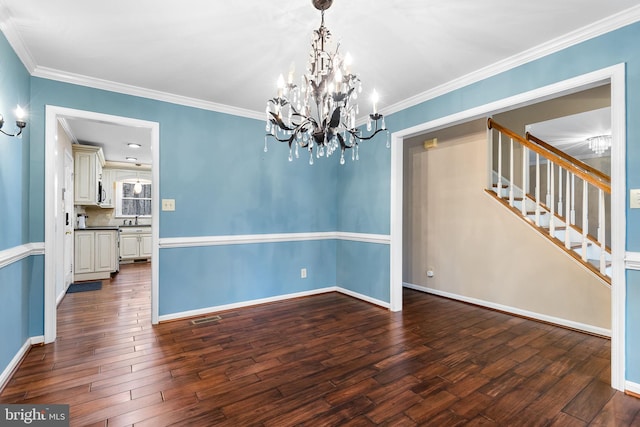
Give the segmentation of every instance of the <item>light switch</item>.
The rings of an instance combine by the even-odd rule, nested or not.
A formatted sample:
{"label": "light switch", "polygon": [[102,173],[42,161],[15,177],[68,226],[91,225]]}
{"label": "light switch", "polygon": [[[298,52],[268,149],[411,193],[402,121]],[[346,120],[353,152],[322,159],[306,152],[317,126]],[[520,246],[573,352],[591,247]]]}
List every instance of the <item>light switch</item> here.
{"label": "light switch", "polygon": [[631,189],[630,192],[630,208],[640,208],[640,189]]}
{"label": "light switch", "polygon": [[175,199],[162,199],[162,211],[175,211]]}

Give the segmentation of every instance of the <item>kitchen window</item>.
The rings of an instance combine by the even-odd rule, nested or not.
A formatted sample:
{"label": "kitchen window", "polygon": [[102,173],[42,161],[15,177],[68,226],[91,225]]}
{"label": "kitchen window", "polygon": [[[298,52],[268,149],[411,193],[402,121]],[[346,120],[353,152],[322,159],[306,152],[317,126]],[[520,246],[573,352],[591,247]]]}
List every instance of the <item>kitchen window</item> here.
{"label": "kitchen window", "polygon": [[142,191],[138,194],[135,193],[134,188],[136,182],[126,181],[121,181],[116,183],[116,217],[151,217],[152,212],[151,183],[145,183],[141,182]]}

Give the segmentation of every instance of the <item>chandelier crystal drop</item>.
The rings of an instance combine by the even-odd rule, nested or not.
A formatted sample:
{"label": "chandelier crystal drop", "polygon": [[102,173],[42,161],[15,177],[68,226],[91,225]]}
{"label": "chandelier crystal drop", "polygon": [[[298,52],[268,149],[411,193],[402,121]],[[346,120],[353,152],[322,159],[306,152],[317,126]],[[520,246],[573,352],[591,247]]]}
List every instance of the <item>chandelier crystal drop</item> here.
{"label": "chandelier crystal drop", "polygon": [[587,141],[589,148],[595,153],[599,155],[603,154],[606,150],[610,148],[612,139],[611,135],[599,135],[592,137],[588,138]]}
{"label": "chandelier crystal drop", "polygon": [[353,148],[352,159],[358,160],[358,141],[369,140],[382,131],[387,132],[387,148],[391,146],[383,115],[377,111],[378,95],[374,89],[372,97],[373,111],[367,116],[366,135],[356,126],[356,117],[359,112],[357,101],[362,91],[361,81],[351,70],[352,58],[348,52],[344,57],[339,53],[339,43],[334,47],[331,40],[331,33],[324,25],[324,11],[330,7],[333,0],[312,0],[313,5],[322,12],[320,28],[314,31],[311,42],[311,49],[306,73],[300,77],[300,86],[295,84],[293,69],[289,72],[287,82],[281,74],[277,83],[277,97],[268,100],[266,110],[266,129],[264,152],[268,152],[267,139],[271,137],[281,142],[287,142],[289,146],[289,161],[299,157],[299,148],[307,149],[309,153],[309,164],[313,164],[314,158],[329,157],[336,151],[340,151],[340,164],[345,164],[345,151]]}

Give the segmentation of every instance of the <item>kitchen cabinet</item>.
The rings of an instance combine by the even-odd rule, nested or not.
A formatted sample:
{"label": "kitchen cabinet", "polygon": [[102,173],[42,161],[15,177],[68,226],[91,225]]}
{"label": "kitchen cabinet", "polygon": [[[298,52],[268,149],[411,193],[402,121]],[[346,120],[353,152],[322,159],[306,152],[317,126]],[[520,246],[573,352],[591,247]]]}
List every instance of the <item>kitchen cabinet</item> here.
{"label": "kitchen cabinet", "polygon": [[103,193],[104,197],[100,206],[100,207],[105,208],[115,208],[115,191],[114,170],[112,169],[104,168],[102,171],[102,181]]}
{"label": "kitchen cabinet", "polygon": [[120,227],[120,259],[123,261],[139,259],[150,259],[152,254],[152,239],[151,228],[148,226],[143,226],[139,227]]}
{"label": "kitchen cabinet", "polygon": [[118,251],[118,233],[117,229],[110,229],[87,229],[75,231],[74,260],[74,281],[85,280],[107,279],[113,273],[119,270]]}
{"label": "kitchen cabinet", "polygon": [[73,144],[74,168],[74,203],[77,205],[86,205],[99,206],[103,195],[102,191],[102,171],[105,161],[102,148],[97,147]]}

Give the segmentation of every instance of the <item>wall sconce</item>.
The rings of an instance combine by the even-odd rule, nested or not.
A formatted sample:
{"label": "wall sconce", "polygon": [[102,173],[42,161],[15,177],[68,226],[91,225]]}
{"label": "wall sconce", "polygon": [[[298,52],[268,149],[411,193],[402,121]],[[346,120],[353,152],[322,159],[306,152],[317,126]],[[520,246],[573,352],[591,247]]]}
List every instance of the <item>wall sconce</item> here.
{"label": "wall sconce", "polygon": [[0,132],[6,135],[13,137],[20,137],[24,128],[26,127],[26,122],[24,119],[26,115],[25,111],[18,105],[15,111],[16,121],[16,126],[18,129],[18,133],[11,134],[1,129],[4,124],[4,118],[0,113]]}

